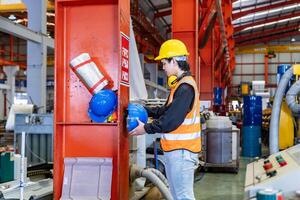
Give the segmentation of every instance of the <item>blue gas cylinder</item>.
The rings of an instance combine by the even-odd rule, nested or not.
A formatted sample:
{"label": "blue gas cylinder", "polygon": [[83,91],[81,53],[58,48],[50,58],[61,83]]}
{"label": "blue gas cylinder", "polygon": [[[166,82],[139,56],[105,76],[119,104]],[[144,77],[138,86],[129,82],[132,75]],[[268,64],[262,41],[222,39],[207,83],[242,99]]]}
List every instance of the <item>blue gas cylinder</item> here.
{"label": "blue gas cylinder", "polygon": [[214,105],[220,105],[222,104],[222,100],[223,88],[217,87],[215,87],[214,90]]}
{"label": "blue gas cylinder", "polygon": [[262,98],[261,96],[257,96],[252,95],[248,96],[244,96],[243,99],[243,125],[246,126],[261,126],[262,122]]}

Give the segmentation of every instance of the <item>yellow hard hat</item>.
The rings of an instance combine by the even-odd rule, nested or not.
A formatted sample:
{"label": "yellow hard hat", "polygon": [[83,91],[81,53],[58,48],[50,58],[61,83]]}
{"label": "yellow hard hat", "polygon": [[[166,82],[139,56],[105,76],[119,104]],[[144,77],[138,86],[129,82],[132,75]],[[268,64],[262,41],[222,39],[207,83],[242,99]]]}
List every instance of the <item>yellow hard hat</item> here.
{"label": "yellow hard hat", "polygon": [[166,41],[161,45],[159,53],[159,56],[156,57],[155,60],[161,60],[167,58],[169,58],[177,56],[185,56],[189,55],[189,54],[186,47],[184,43],[179,40],[175,39],[171,39]]}

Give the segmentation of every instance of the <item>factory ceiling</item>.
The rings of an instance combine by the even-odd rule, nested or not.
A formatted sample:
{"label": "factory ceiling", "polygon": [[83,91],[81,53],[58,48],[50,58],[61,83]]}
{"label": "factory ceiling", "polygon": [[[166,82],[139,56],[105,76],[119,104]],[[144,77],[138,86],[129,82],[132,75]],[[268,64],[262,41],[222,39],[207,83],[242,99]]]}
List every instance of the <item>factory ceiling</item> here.
{"label": "factory ceiling", "polygon": [[[276,40],[284,38],[296,38],[299,36],[300,14],[300,0],[233,0],[232,5],[233,9],[232,20],[234,27],[234,37],[236,46],[241,46],[257,44],[264,44]],[[172,29],[172,0],[131,0],[131,12],[132,20],[139,51],[150,55],[156,54],[161,43],[165,40],[171,37]],[[26,7],[22,4],[21,0],[0,0],[0,16],[8,18],[16,23],[27,25],[27,16]],[[26,45],[25,41],[20,40],[0,32],[0,44],[1,48],[0,55],[5,58],[9,54],[8,50],[11,45],[10,41],[14,41],[13,45]],[[47,8],[47,33],[50,37],[54,38],[55,22],[54,0],[49,0]],[[19,62],[27,60],[22,56],[27,53],[22,51],[22,46],[19,55],[14,58]],[[199,0],[199,6],[201,6],[203,0]]]}

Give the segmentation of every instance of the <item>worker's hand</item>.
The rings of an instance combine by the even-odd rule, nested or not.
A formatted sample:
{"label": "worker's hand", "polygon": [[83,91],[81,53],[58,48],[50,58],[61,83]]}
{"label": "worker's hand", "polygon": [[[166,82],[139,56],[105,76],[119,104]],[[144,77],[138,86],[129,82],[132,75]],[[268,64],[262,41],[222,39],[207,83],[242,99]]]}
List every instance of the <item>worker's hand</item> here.
{"label": "worker's hand", "polygon": [[136,136],[145,134],[144,123],[142,122],[138,119],[137,118],[138,124],[138,126],[130,132],[129,133],[130,136]]}

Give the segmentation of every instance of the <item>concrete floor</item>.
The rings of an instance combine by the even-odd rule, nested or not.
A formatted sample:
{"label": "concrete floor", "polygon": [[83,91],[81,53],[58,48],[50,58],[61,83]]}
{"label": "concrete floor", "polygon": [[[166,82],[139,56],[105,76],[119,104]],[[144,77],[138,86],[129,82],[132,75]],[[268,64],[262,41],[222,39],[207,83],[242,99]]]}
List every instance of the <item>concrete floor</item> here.
{"label": "concrete floor", "polygon": [[194,189],[196,200],[223,200],[221,199],[228,200],[243,200],[244,192],[244,185],[246,169],[246,165],[251,161],[246,159],[241,158],[240,163],[240,169],[238,174],[232,173],[221,173],[205,172],[203,178],[199,181],[195,182]]}

